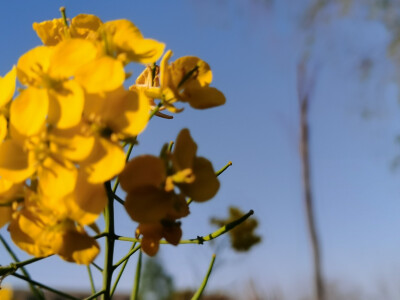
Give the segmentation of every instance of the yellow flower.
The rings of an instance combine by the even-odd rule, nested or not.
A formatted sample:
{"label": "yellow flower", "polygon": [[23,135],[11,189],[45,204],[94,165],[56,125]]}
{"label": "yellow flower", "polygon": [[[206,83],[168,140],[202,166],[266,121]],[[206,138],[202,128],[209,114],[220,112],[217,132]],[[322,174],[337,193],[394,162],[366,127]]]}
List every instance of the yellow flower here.
{"label": "yellow flower", "polygon": [[147,89],[146,94],[151,98],[160,98],[164,107],[172,112],[178,111],[173,105],[176,101],[188,102],[193,108],[200,109],[210,108],[224,104],[226,100],[224,95],[217,89],[209,86],[212,80],[212,73],[208,64],[197,57],[191,56],[181,57],[169,65],[169,60],[172,55],[172,51],[170,50],[165,53],[160,64],[160,86]]}
{"label": "yellow flower", "polygon": [[125,204],[125,209],[133,220],[140,223],[156,223],[172,215],[176,219],[188,215],[188,209],[184,196],[175,194],[174,191],[167,191],[165,188],[165,182],[167,178],[166,171],[163,160],[157,157],[149,155],[142,155],[131,160],[127,165],[119,177],[121,186],[127,193]]}
{"label": "yellow flower", "polygon": [[87,14],[79,14],[71,20],[70,28],[67,28],[64,24],[64,22],[61,18],[45,21],[38,23],[33,23],[33,28],[45,46],[52,46],[56,45],[67,38],[66,33],[67,31],[72,38],[81,38],[93,40],[97,39],[97,29],[101,26],[102,22],[98,17],[93,15]]}
{"label": "yellow flower", "polygon": [[124,63],[135,62],[147,64],[148,63],[152,63],[158,60],[161,56],[164,50],[165,45],[157,41],[150,39],[145,39],[138,28],[130,21],[122,19],[123,20],[117,20],[105,22],[101,30],[103,30],[106,37],[106,41],[109,53],[108,54],[116,57]]}
{"label": "yellow flower", "polygon": [[16,212],[10,224],[9,229],[13,242],[23,250],[32,255],[39,257],[47,256],[53,254],[57,254],[63,259],[67,261],[88,265],[92,262],[99,252],[99,246],[96,241],[87,234],[82,227],[78,225],[72,220],[68,218],[63,218],[55,212],[43,206],[39,194],[31,193],[25,200],[25,204],[23,208]]}

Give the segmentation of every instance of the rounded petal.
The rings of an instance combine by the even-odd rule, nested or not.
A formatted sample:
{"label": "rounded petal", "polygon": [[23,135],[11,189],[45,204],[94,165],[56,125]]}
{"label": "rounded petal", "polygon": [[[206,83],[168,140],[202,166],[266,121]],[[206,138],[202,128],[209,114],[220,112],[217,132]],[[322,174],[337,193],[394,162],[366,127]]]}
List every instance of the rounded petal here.
{"label": "rounded petal", "polygon": [[76,125],[81,121],[84,104],[84,93],[80,85],[73,80],[63,82],[62,88],[56,91],[49,91],[50,100],[49,105],[48,122],[58,128],[63,129],[72,127]]}
{"label": "rounded petal", "polygon": [[129,192],[126,198],[125,204],[125,208],[131,218],[135,221],[141,223],[147,223],[158,222],[162,219],[166,217],[173,204],[173,192],[168,193],[161,189],[153,186],[143,186]]}
{"label": "rounded petal", "polygon": [[50,64],[50,59],[53,49],[54,48],[43,46],[39,46],[32,49],[20,57],[17,64],[17,76],[20,82],[24,85],[40,85],[42,82],[42,75],[48,72]]}
{"label": "rounded petal", "polygon": [[144,186],[148,186],[159,187],[165,181],[166,177],[166,172],[165,168],[164,163],[161,159],[155,156],[147,155],[143,155],[135,158],[128,162],[123,171],[120,175],[119,178],[121,186],[125,191],[129,192],[133,190]]}
{"label": "rounded petal", "polygon": [[74,262],[80,264],[89,265],[96,257],[100,251],[100,248],[98,244],[95,239],[87,235],[86,232],[79,232],[75,230],[68,230],[63,233],[62,239],[56,240],[59,242],[53,244],[53,248],[56,253],[63,259],[70,262]]}
{"label": "rounded petal", "polygon": [[114,90],[123,85],[125,78],[125,72],[123,66],[121,62],[110,57],[104,56],[85,65],[76,72],[75,78],[85,89],[87,93],[96,93]]}
{"label": "rounded petal", "polygon": [[16,67],[14,66],[2,79],[0,76],[0,108],[5,106],[12,98],[14,94],[16,85]]}
{"label": "rounded petal", "polygon": [[173,153],[172,158],[174,165],[174,167],[177,171],[182,170],[189,168],[192,168],[194,160],[197,150],[197,146],[192,138],[188,129],[184,129],[179,132],[175,145]]}
{"label": "rounded petal", "polygon": [[69,39],[64,41],[60,43],[55,47],[51,57],[51,62],[49,70],[49,74],[53,77],[58,78],[67,78],[74,75],[77,70],[84,65],[92,61],[96,58],[98,53],[98,49],[94,43],[88,40],[81,39],[75,38],[77,39]]}
{"label": "rounded petal", "polygon": [[200,88],[187,88],[182,95],[182,100],[189,103],[191,107],[198,109],[205,109],[214,107],[219,106],[225,104],[226,100],[224,94],[217,89],[212,87],[202,87]]}
{"label": "rounded petal", "polygon": [[58,198],[65,196],[70,193],[75,189],[77,178],[78,172],[76,168],[73,164],[64,162],[60,162],[48,157],[42,163],[38,169],[38,173],[40,190],[43,194],[49,197],[53,197]]}
{"label": "rounded petal", "polygon": [[55,240],[47,240],[46,244],[41,243],[44,237],[48,238],[48,236],[41,226],[39,226],[40,220],[28,211],[24,210],[16,217],[12,220],[8,229],[10,233],[12,239],[15,244],[20,248],[28,253],[37,257],[41,257],[50,255],[55,253],[54,252],[49,244]]}
{"label": "rounded petal", "polygon": [[187,184],[177,184],[181,190],[186,196],[191,197],[194,201],[201,202],[206,201],[214,197],[218,190],[220,185],[219,181],[216,176],[213,168],[211,162],[206,159],[202,157],[196,157],[194,161],[193,167],[193,171],[195,175],[195,179],[193,183]]}
{"label": "rounded petal", "polygon": [[122,97],[112,99],[115,101],[109,101],[109,115],[106,121],[111,129],[116,133],[122,136],[122,138],[137,136],[139,134],[145,129],[149,120],[150,103],[144,93],[131,90],[126,90]]}
{"label": "rounded petal", "polygon": [[18,143],[12,140],[8,140],[0,144],[0,176],[10,181],[15,182],[21,182],[30,177],[34,173],[36,169],[33,162],[29,157],[29,156]]}
{"label": "rounded petal", "polygon": [[[185,56],[180,58],[179,58],[171,64],[171,78],[174,86],[178,87],[179,83],[183,87],[187,87],[193,84],[202,87],[207,86],[211,83],[212,79],[212,72],[209,65],[204,61],[197,57],[191,56]],[[194,69],[197,68],[197,70]]]}
{"label": "rounded petal", "polygon": [[150,256],[155,256],[159,249],[159,242],[162,237],[162,225],[159,223],[151,223],[149,224],[140,224],[138,227],[137,232],[143,236],[141,242],[141,248],[143,252]]}
{"label": "rounded petal", "polygon": [[135,40],[130,40],[126,52],[128,60],[131,61],[144,64],[148,64],[156,62],[162,55],[166,45],[155,40],[149,39],[137,39]]}
{"label": "rounded petal", "polygon": [[94,184],[88,182],[86,176],[83,172],[79,172],[77,183],[73,193],[68,196],[66,201],[68,201],[70,213],[69,214],[69,218],[77,222],[81,225],[87,225],[91,224],[96,221],[96,220],[103,210],[106,205],[108,200],[105,188],[103,183]]}
{"label": "rounded petal", "polygon": [[58,156],[73,162],[77,162],[82,161],[88,158],[93,149],[95,140],[94,136],[90,135],[88,136],[82,135],[80,129],[81,129],[80,125],[72,128],[66,129],[52,129],[50,139],[53,142],[50,144],[51,152],[57,154]]}
{"label": "rounded petal", "polygon": [[101,19],[94,15],[88,14],[80,14],[71,19],[71,24],[70,28],[72,37],[87,38],[96,33],[99,28],[102,24],[102,23]]}
{"label": "rounded petal", "polygon": [[39,23],[33,23],[33,28],[36,32],[39,38],[40,38],[44,45],[48,46],[52,46],[57,44],[63,39],[64,35],[64,27],[63,20],[61,19],[52,19],[54,20],[50,20]]}
{"label": "rounded petal", "polygon": [[121,147],[117,144],[102,138],[97,138],[91,154],[86,160],[81,163],[81,166],[84,167],[85,172],[88,174],[88,181],[92,183],[101,183],[111,179],[122,171],[125,165],[125,154]]}
{"label": "rounded petal", "polygon": [[37,134],[42,130],[44,125],[45,125],[48,111],[49,101],[47,90],[39,89],[34,87],[30,87],[20,93],[12,103],[10,110],[10,123],[18,132],[20,134],[24,136],[31,136]]}

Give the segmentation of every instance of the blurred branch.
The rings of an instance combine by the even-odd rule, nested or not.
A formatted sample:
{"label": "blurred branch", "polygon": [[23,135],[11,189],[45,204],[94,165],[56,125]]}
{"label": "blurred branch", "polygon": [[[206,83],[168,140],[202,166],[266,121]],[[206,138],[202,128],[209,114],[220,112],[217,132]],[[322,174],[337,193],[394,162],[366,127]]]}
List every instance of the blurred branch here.
{"label": "blurred branch", "polygon": [[309,151],[309,129],[308,122],[309,102],[310,92],[315,83],[312,81],[307,85],[306,81],[307,77],[305,64],[307,60],[303,60],[298,67],[298,94],[300,110],[300,154],[302,166],[302,174],[307,223],[313,255],[314,269],[314,280],[316,299],[319,300],[325,300],[325,290],[322,272],[321,253],[319,240],[316,227],[313,197],[311,183],[311,167]]}

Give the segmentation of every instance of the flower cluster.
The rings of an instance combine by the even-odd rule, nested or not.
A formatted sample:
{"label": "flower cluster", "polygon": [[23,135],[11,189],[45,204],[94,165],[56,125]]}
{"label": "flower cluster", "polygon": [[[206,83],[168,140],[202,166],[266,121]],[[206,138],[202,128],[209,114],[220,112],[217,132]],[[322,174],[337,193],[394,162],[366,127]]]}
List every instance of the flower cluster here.
{"label": "flower cluster", "polygon": [[180,224],[176,220],[189,215],[189,208],[186,200],[187,196],[194,201],[202,202],[211,199],[219,189],[219,183],[211,163],[205,158],[196,156],[197,146],[192,139],[188,130],[184,129],[179,134],[176,141],[175,148],[171,154],[168,150],[159,157],[148,155],[139,156],[131,160],[119,177],[122,188],[127,192],[125,206],[126,210],[132,219],[140,224],[136,233],[143,236],[141,245],[144,252],[152,256],[157,253],[160,239],[164,237],[168,242],[175,245],[179,243],[182,234]]}
{"label": "flower cluster", "polygon": [[[109,201],[104,184],[120,174],[121,185],[128,192],[125,207],[131,218],[139,223],[138,232],[143,235],[142,246],[146,253],[153,255],[157,252],[159,240],[163,237],[172,244],[177,244],[182,236],[178,220],[189,213],[186,196],[196,201],[205,201],[214,196],[219,186],[210,162],[196,155],[196,146],[186,129],[179,134],[174,151],[160,158],[147,155],[133,159],[127,165],[123,146],[144,130],[152,113],[165,109],[173,113],[183,111],[174,105],[178,102],[188,102],[191,107],[201,109],[222,105],[226,99],[221,92],[210,86],[212,75],[209,65],[197,57],[187,56],[170,63],[172,52],[168,51],[163,55],[165,44],[145,38],[134,24],[127,20],[102,21],[94,15],[81,14],[69,21],[63,18],[32,24],[43,44],[22,55],[15,66],[0,81],[0,228],[7,224],[14,243],[30,254],[38,257],[56,254],[65,260],[87,265],[99,254],[99,244],[84,229],[94,223]],[[124,69],[129,63],[145,64],[145,68],[132,87],[127,88],[123,85],[130,76]],[[21,87],[15,97],[17,78]],[[154,63],[162,57],[160,67]]]}

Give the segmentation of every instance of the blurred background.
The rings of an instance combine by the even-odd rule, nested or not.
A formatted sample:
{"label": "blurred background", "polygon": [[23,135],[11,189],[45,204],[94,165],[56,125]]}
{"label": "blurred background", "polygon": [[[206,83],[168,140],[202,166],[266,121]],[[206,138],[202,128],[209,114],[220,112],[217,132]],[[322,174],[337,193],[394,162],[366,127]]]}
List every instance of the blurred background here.
{"label": "blurred background", "polygon": [[[163,246],[156,259],[145,262],[150,277],[161,274],[165,295],[151,294],[152,287],[148,287],[149,294],[143,299],[167,299],[173,291],[196,290],[205,274],[212,254],[217,253],[216,264],[206,291],[223,299],[314,299],[313,258],[307,225],[300,147],[300,102],[307,97],[308,105],[310,181],[316,229],[319,239],[323,277],[327,299],[400,299],[400,114],[399,96],[400,64],[400,2],[393,0],[235,0],[108,1],[102,0],[26,1],[16,0],[0,2],[0,76],[4,75],[24,52],[41,43],[32,29],[32,23],[60,17],[59,6],[66,6],[68,18],[83,13],[95,14],[103,20],[128,19],[135,23],[145,36],[165,43],[174,53],[172,60],[185,55],[195,55],[209,63],[213,72],[213,86],[222,91],[228,100],[225,106],[199,112],[188,107],[172,120],[154,119],[139,138],[139,145],[134,150],[134,155],[146,153],[157,155],[164,143],[174,140],[181,128],[188,127],[199,148],[198,153],[212,160],[215,169],[221,169],[229,160],[234,163],[221,177],[221,188],[217,196],[209,202],[191,204],[191,216],[183,220],[183,239],[209,234],[217,228],[210,223],[210,218],[227,218],[229,207],[233,205],[246,212],[253,208],[259,224],[255,232],[263,240],[244,254],[231,249],[228,234],[206,245]],[[33,278],[48,285],[68,290],[89,291],[89,280],[84,267],[62,262],[57,256],[27,267]],[[116,233],[133,236],[136,226],[120,207]],[[121,279],[120,293],[128,293],[133,283],[136,258],[132,258],[127,271]],[[24,282],[10,276],[2,281],[16,289],[28,289]],[[6,251],[0,247],[0,265],[6,265],[12,262]],[[128,252],[129,243],[119,242],[116,257]],[[0,234],[9,241],[7,229],[2,227]],[[140,67],[133,67],[134,77],[140,73]],[[29,258],[15,248],[20,259]]]}

